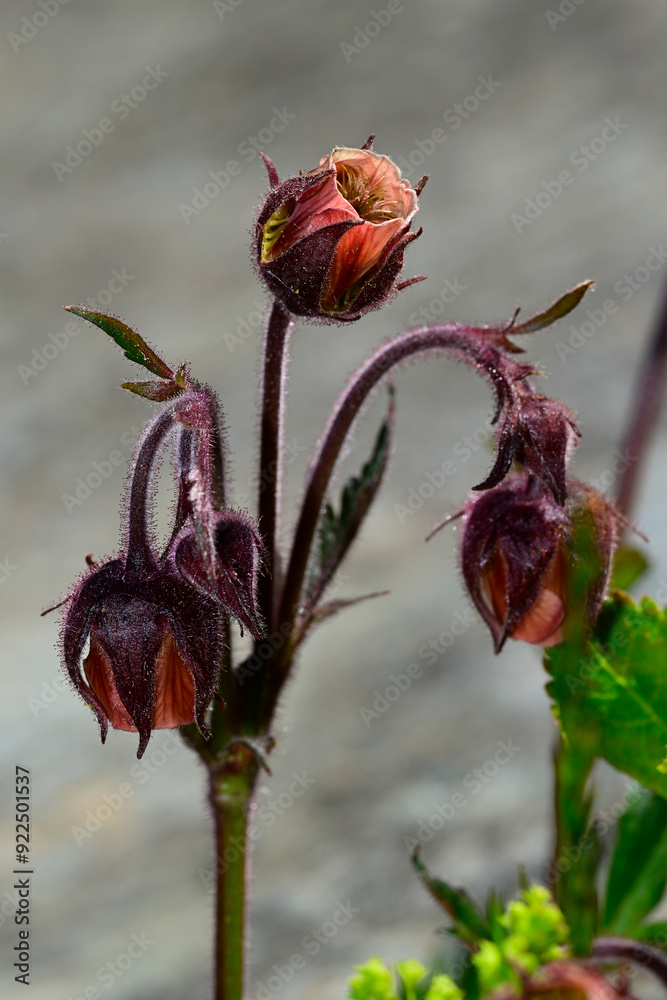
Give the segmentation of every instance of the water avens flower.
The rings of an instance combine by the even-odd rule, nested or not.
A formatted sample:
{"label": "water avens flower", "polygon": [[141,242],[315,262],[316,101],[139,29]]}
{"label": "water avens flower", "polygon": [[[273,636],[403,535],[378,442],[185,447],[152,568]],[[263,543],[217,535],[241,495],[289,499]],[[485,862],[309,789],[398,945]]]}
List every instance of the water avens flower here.
{"label": "water avens flower", "polygon": [[322,321],[351,321],[379,306],[410,282],[398,284],[405,247],[420,234],[408,232],[418,207],[418,200],[424,181],[413,187],[389,158],[372,151],[370,142],[360,149],[336,148],[314,169],[279,183],[272,164],[268,165],[274,184],[260,208],[255,233],[255,256],[261,278],[290,312]]}

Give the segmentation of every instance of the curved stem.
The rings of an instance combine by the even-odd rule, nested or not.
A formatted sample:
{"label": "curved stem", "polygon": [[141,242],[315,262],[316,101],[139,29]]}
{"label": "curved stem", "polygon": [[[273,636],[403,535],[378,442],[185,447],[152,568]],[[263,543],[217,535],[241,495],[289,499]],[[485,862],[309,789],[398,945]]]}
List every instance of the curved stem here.
{"label": "curved stem", "polygon": [[621,447],[622,454],[627,455],[627,465],[621,479],[616,499],[617,506],[624,515],[629,516],[635,500],[641,468],[659,415],[667,366],[667,290],[666,286],[662,307],[639,374],[632,400],[630,415]]}
{"label": "curved stem", "polygon": [[466,327],[456,324],[421,327],[407,331],[379,348],[356,372],[338,399],[312,462],[284,586],[279,617],[279,622],[292,622],[298,608],[308,559],[325,495],[341,449],[355,419],[368,396],[381,379],[396,365],[415,355],[445,351],[454,352],[459,358],[473,363],[488,374],[494,387],[499,408],[512,392],[512,381],[522,379],[534,371],[530,366],[520,364],[502,355],[491,340],[490,331]]}
{"label": "curved stem", "polygon": [[621,961],[630,961],[645,968],[654,975],[667,987],[667,957],[663,954],[645,943],[635,940],[616,937],[599,937],[593,942],[592,957],[599,960],[607,959]]}
{"label": "curved stem", "polygon": [[259,495],[258,511],[260,527],[265,543],[266,573],[260,578],[258,590],[259,606],[270,631],[274,627],[276,612],[276,596],[279,586],[280,569],[277,544],[282,486],[282,473],[285,401],[289,355],[288,351],[292,320],[291,315],[278,300],[274,300],[267,322],[263,352],[263,379],[262,384]]}
{"label": "curved stem", "polygon": [[244,1000],[246,965],[246,917],[247,827],[250,804],[258,771],[257,756],[241,742],[230,745],[219,763],[209,763],[209,800],[214,818],[216,888],[215,905],[214,1000]]}
{"label": "curved stem", "polygon": [[176,403],[159,412],[148,425],[138,443],[133,463],[128,505],[127,553],[126,566],[130,571],[138,573],[149,572],[155,569],[155,560],[149,538],[148,510],[151,479],[156,459],[166,435],[174,427],[173,414]]}

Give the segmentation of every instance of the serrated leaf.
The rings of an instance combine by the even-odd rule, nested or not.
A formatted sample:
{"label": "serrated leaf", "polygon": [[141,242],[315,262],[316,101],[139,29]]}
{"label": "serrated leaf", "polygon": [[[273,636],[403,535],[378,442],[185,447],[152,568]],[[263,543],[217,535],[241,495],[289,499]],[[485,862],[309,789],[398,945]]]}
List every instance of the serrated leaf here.
{"label": "serrated leaf", "polygon": [[510,336],[531,333],[546,328],[567,315],[577,306],[585,294],[595,282],[587,280],[573,287],[545,310],[521,324],[512,326],[507,332]]}
{"label": "serrated leaf", "polygon": [[173,398],[183,393],[184,389],[173,381],[146,381],[144,382],[128,382],[122,383],[121,388],[125,389],[137,395],[155,402],[163,402]]}
{"label": "serrated leaf", "polygon": [[619,823],[616,843],[608,879],[603,928],[604,933],[629,936],[657,905],[662,897],[667,881],[667,800],[638,787]]}
{"label": "serrated leaf", "polygon": [[624,547],[618,549],[615,555],[610,586],[614,589],[627,590],[645,573],[649,566],[648,560],[643,553],[635,549]]}
{"label": "serrated leaf", "polygon": [[371,456],[358,475],[349,479],[343,488],[338,513],[329,503],[325,509],[320,526],[318,570],[311,592],[311,599],[317,600],[341,563],[356,536],[378,490],[388,461],[393,423],[394,407],[392,390],[390,397],[389,411],[378,432]]}
{"label": "serrated leaf", "polygon": [[174,374],[167,364],[150,348],[139,334],[134,331],[118,318],[79,306],[66,306],[66,310],[94,324],[110,336],[121,348],[128,359],[144,367],[154,374],[162,378],[170,380],[174,379]]}
{"label": "serrated leaf", "polygon": [[593,752],[661,796],[667,797],[667,764],[665,760],[667,739],[667,613],[646,597],[638,606],[626,594],[618,593],[604,606],[588,645],[573,640],[554,647],[546,654],[545,665],[552,678],[547,689],[556,704],[560,723],[566,738],[577,746],[583,743]]}
{"label": "serrated leaf", "polygon": [[446,882],[430,875],[420,858],[417,850],[412,854],[412,864],[420,879],[433,898],[451,918],[453,922],[452,932],[464,941],[474,944],[482,940],[492,940],[492,933],[488,922],[465,890],[451,886]]}

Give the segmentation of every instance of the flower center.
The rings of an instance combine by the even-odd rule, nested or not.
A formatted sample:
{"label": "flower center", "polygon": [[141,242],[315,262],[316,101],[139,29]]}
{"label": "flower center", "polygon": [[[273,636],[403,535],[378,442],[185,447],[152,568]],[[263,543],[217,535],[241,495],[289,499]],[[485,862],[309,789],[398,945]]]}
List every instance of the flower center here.
{"label": "flower center", "polygon": [[335,164],[336,170],[336,182],[339,191],[364,221],[380,223],[400,217],[396,210],[397,206],[394,200],[390,199],[385,191],[369,182],[361,168],[355,165],[343,162]]}

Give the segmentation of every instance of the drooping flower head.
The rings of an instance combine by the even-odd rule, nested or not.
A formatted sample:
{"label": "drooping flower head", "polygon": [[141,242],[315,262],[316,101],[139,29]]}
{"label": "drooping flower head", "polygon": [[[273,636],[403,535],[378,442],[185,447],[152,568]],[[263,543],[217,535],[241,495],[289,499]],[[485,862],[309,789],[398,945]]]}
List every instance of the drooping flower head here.
{"label": "drooping flower head", "polygon": [[[104,742],[108,727],[140,733],[138,756],[143,754],[153,729],[172,728],[195,722],[206,735],[205,714],[216,690],[222,648],[224,615],[230,613],[257,636],[263,631],[254,603],[254,588],[261,561],[261,539],[248,516],[216,507],[212,445],[216,432],[217,404],[210,390],[193,384],[165,402],[140,438],[132,463],[126,516],[124,549],[120,556],[93,567],[69,594],[62,635],[63,661],[73,686],[96,713]],[[176,436],[175,463],[179,493],[172,536],[163,554],[157,552],[150,528],[150,503],[157,460],[167,438]],[[82,661],[87,641],[90,649]]]}
{"label": "drooping flower head", "polygon": [[376,154],[370,147],[371,139],[362,149],[336,148],[315,169],[279,183],[272,164],[267,164],[274,185],[261,204],[256,225],[254,252],[260,275],[270,290],[292,313],[323,321],[351,321],[378,306],[412,281],[398,284],[405,247],[420,234],[409,232],[424,181],[413,188],[387,156]]}
{"label": "drooping flower head", "polygon": [[463,511],[461,563],[465,584],[478,611],[491,631],[496,652],[500,651],[508,637],[545,647],[561,642],[567,635],[575,609],[570,607],[572,579],[578,557],[572,546],[583,516],[587,520],[593,552],[594,568],[585,597],[584,618],[590,625],[597,617],[607,588],[616,539],[616,515],[610,504],[598,493],[582,483],[570,480],[566,504],[561,506],[543,481],[527,471],[508,477],[502,484],[471,498]]}

